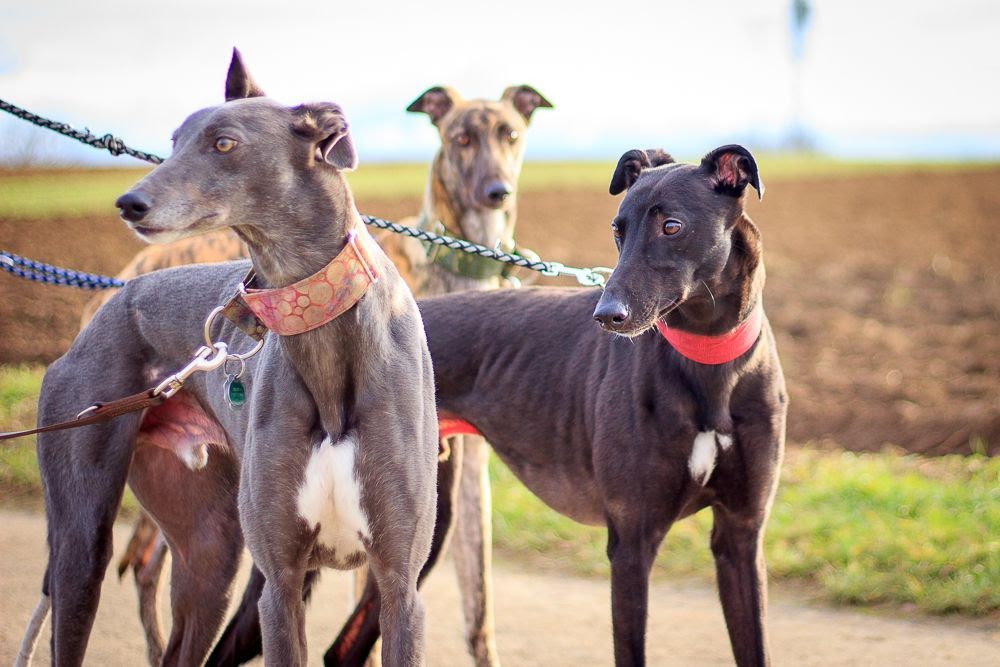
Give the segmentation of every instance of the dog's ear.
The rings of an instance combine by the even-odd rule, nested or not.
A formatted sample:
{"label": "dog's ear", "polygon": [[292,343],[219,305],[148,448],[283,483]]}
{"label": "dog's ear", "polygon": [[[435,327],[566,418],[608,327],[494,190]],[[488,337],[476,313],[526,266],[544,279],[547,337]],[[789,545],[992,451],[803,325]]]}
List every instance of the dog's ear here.
{"label": "dog's ear", "polygon": [[347,170],[356,168],[359,160],[350,135],[348,123],[341,108],[333,103],[324,102],[299,105],[292,109],[294,119],[291,130],[298,135],[314,143],[317,157],[338,169]]}
{"label": "dog's ear", "polygon": [[707,173],[712,182],[714,188],[718,191],[737,196],[741,196],[747,185],[752,185],[758,193],[758,198],[762,199],[764,192],[764,187],[760,180],[756,161],[750,152],[745,148],[739,145],[726,145],[713,150],[702,159],[701,169]]}
{"label": "dog's ear", "polygon": [[610,194],[617,195],[631,187],[638,178],[643,169],[675,162],[672,156],[661,149],[633,149],[623,154],[613,174],[609,189]]}
{"label": "dog's ear", "polygon": [[225,101],[255,97],[261,97],[267,94],[259,87],[250,75],[246,68],[239,51],[234,46],[232,57],[227,76],[225,88]]}
{"label": "dog's ear", "polygon": [[407,107],[407,111],[425,113],[430,116],[432,122],[435,126],[450,111],[454,104],[462,100],[461,96],[453,89],[449,87],[435,86],[427,90],[422,94]]}
{"label": "dog's ear", "polygon": [[[762,254],[762,244],[759,230],[746,215],[741,215],[733,227],[732,235],[733,253],[736,260],[736,279],[741,286],[740,301],[740,315],[745,315],[751,306],[751,298],[755,290],[761,287],[762,283],[754,284],[754,281],[747,279],[755,274],[760,263]],[[763,280],[763,270],[757,276],[756,280]]]}
{"label": "dog's ear", "polygon": [[510,86],[504,91],[501,97],[501,101],[512,105],[522,116],[525,120],[525,122],[529,122],[533,112],[538,108],[551,108],[554,106],[535,89],[529,85],[523,84],[524,85]]}

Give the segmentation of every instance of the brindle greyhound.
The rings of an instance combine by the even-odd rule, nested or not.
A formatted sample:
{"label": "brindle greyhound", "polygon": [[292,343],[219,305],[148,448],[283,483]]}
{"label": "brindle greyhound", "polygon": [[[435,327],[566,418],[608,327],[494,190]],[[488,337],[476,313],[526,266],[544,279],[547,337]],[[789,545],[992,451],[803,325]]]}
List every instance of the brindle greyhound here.
{"label": "brindle greyhound", "polygon": [[[409,105],[407,111],[426,113],[440,133],[441,146],[432,162],[420,217],[401,221],[492,247],[513,249],[517,207],[517,183],[525,152],[524,133],[536,108],[551,108],[552,104],[530,85],[509,86],[498,101],[466,100],[450,87],[432,86]],[[449,456],[439,464],[439,476],[448,488],[457,474],[460,480],[454,557],[462,595],[467,643],[478,665],[497,665],[490,579],[491,540],[488,479],[485,473],[488,449],[480,436],[459,436],[451,440]],[[509,278],[502,263],[433,246],[429,250],[422,242],[396,234],[385,233],[375,236],[415,294],[427,296],[462,290],[483,290],[505,286]],[[132,567],[151,665],[159,664],[164,645],[160,630],[157,595],[167,547],[153,521],[143,515],[119,564],[119,575]],[[150,271],[193,263],[225,261],[245,257],[245,245],[226,230],[143,249],[118,276],[126,280]],[[455,522],[449,517],[439,517],[436,528],[445,532],[436,542],[443,549]],[[111,295],[100,295],[87,304],[83,318],[84,325]],[[236,628],[227,628],[228,640]],[[363,567],[357,570],[364,582]]]}
{"label": "brindle greyhound", "polygon": [[[611,579],[615,663],[619,665],[644,665],[649,572],[660,544],[672,523],[709,506],[715,516],[711,540],[722,604],[737,664],[760,665],[769,663],[765,626],[767,591],[762,539],[783,456],[787,396],[773,335],[762,309],[763,269],[761,237],[742,206],[747,184],[763,193],[753,155],[740,146],[725,146],[708,153],[699,165],[677,164],[664,152],[633,150],[622,156],[611,182],[611,194],[628,191],[611,226],[621,257],[603,293],[588,290],[532,289],[435,297],[419,302],[433,359],[439,415],[466,419],[482,433],[518,478],[552,508],[582,523],[607,526]],[[368,585],[356,611],[326,657],[350,656],[353,665],[373,643],[379,627],[367,620],[379,604],[377,588]],[[583,323],[592,315],[613,337]],[[451,497],[439,492],[439,517]]]}
{"label": "brindle greyhound", "polygon": [[[53,610],[53,663],[62,665],[82,662],[111,551],[111,528],[126,481],[162,529],[173,553],[172,596],[176,613],[163,664],[201,664],[222,619],[242,543],[240,524],[255,561],[268,577],[260,604],[265,657],[271,664],[304,664],[306,657],[302,598],[305,573],[321,566],[355,567],[367,557],[380,590],[389,598],[380,620],[386,633],[383,655],[392,665],[423,663],[423,609],[416,590],[417,576],[428,555],[433,527],[437,432],[430,361],[415,302],[393,265],[367,234],[341,171],[355,167],[357,159],[341,108],[329,102],[286,107],[263,96],[235,52],[226,84],[226,104],[195,112],[174,135],[174,154],[117,201],[123,217],[144,240],[162,241],[231,226],[249,246],[258,288],[241,298],[264,307],[258,314],[273,331],[242,377],[250,400],[241,408],[226,399],[217,378],[192,377],[180,394],[158,407],[97,425],[38,436],[38,451],[48,516],[49,561],[42,588]],[[164,271],[134,279],[106,305],[44,377],[39,407],[39,423],[59,422],[77,411],[73,398],[105,399],[134,393],[166,370],[183,367],[210,305],[225,303],[239,281],[229,267],[206,272]],[[195,474],[174,454],[190,443],[213,443],[210,451],[195,448]],[[239,339],[239,330],[225,322],[220,335],[227,340]]]}
{"label": "brindle greyhound", "polygon": [[[524,153],[524,133],[535,109],[552,107],[551,103],[529,85],[507,87],[499,102],[479,100],[465,101],[451,88],[432,87],[408,106],[408,111],[426,113],[440,132],[441,146],[432,163],[422,211],[417,221],[405,220],[405,224],[436,228],[449,235],[491,247],[513,250],[516,218],[516,188]],[[487,444],[481,437],[468,435],[450,438],[450,451],[439,465],[440,493],[458,493],[456,518],[439,513],[436,528],[438,549],[445,549],[452,527],[455,531],[453,554],[459,582],[468,648],[478,667],[499,665],[495,641],[490,568],[492,547]],[[416,239],[385,233],[378,238],[417,296],[429,296],[458,291],[494,289],[508,283],[505,264],[437,246],[429,249]],[[232,625],[226,634],[237,631]]]}

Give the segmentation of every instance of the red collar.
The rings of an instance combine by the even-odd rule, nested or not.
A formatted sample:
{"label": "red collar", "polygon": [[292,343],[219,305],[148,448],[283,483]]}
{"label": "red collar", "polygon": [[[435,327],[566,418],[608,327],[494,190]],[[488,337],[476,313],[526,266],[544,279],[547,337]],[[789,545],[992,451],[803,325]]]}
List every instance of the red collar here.
{"label": "red collar", "polygon": [[732,361],[748,351],[759,338],[763,324],[763,308],[759,301],[746,319],[729,332],[716,336],[704,336],[669,328],[661,319],[656,322],[657,329],[672,347],[680,354],[690,360],[700,364],[717,365]]}
{"label": "red collar", "polygon": [[365,228],[349,232],[343,250],[318,272],[292,285],[274,289],[253,289],[249,287],[250,281],[246,281],[240,295],[244,303],[269,330],[284,336],[299,334],[316,328],[334,319],[357,303],[370,285],[377,281],[378,277],[371,259],[375,242]]}

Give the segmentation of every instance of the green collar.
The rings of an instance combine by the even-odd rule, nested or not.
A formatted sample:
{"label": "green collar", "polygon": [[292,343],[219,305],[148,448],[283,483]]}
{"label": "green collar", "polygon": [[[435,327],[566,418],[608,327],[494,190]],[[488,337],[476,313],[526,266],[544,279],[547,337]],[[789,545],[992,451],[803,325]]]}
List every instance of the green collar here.
{"label": "green collar", "polygon": [[[426,248],[427,255],[432,263],[455,275],[478,280],[482,280],[495,277],[505,278],[512,274],[516,267],[483,256],[445,247],[427,242],[423,242]],[[425,215],[421,213],[417,228],[440,234],[446,231],[440,220],[431,225]]]}

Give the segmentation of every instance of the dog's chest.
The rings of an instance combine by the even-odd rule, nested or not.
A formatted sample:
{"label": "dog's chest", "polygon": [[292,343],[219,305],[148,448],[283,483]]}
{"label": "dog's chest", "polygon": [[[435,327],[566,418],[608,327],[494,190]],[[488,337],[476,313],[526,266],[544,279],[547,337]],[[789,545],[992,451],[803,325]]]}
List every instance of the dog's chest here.
{"label": "dog's chest", "polygon": [[734,445],[734,431],[730,405],[733,385],[730,377],[715,377],[715,373],[707,372],[695,377],[683,376],[678,378],[652,403],[658,407],[656,418],[661,436],[675,457],[680,452],[686,452],[687,471],[691,479],[700,486],[706,486],[720,460]]}
{"label": "dog's chest", "polygon": [[371,539],[368,519],[361,505],[361,488],[356,471],[355,462],[358,444],[356,434],[350,432],[334,444],[328,436],[314,450],[306,467],[297,498],[298,513],[312,529],[317,530],[317,558],[325,564],[335,567],[354,567],[365,554],[365,542]]}

